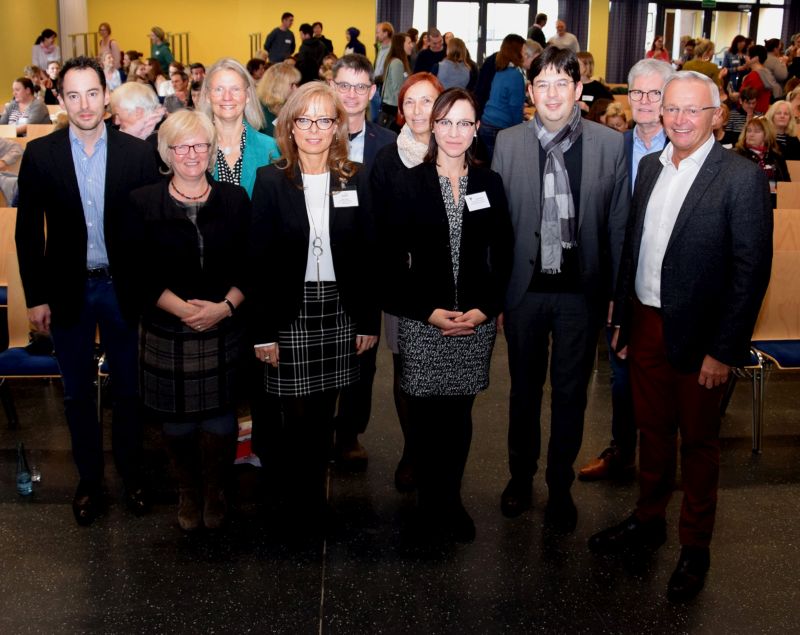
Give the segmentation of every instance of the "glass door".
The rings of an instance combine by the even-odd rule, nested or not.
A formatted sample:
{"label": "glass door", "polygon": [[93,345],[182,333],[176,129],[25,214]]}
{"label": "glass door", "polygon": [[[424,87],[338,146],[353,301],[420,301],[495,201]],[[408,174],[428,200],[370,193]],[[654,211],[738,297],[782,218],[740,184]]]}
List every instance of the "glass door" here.
{"label": "glass door", "polygon": [[487,7],[485,51],[485,57],[498,51],[504,38],[511,33],[516,33],[526,38],[528,29],[529,7],[527,3],[520,4],[516,3],[489,3]]}
{"label": "glass door", "polygon": [[440,1],[436,4],[436,19],[431,23],[436,25],[440,32],[444,34],[449,31],[464,41],[473,60],[477,60],[479,52],[479,42],[481,34],[480,21],[479,17],[481,6],[479,2],[464,2]]}

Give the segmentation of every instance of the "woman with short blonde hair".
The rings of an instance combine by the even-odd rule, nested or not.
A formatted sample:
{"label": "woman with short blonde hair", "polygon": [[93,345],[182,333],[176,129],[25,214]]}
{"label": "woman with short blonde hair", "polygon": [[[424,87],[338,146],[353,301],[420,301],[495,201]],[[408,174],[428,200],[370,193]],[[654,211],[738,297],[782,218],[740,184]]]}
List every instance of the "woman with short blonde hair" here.
{"label": "woman with short blonde hair", "polygon": [[274,123],[291,92],[299,85],[301,78],[301,73],[295,66],[281,62],[269,67],[257,86],[257,95],[262,107],[265,123],[260,132],[274,137]]}

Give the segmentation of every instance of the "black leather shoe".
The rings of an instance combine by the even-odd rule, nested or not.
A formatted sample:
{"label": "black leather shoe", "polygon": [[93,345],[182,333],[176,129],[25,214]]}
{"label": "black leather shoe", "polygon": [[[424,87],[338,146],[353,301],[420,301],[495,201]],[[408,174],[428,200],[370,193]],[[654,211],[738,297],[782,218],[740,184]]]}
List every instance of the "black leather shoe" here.
{"label": "black leather shoe", "polygon": [[668,599],[672,602],[683,602],[693,599],[704,586],[705,577],[710,565],[710,552],[708,548],[683,546],[681,550],[681,554],[677,565],[668,583]]}
{"label": "black leather shoe", "polygon": [[655,518],[646,522],[639,520],[634,514],[621,523],[594,534],[588,541],[589,549],[596,553],[617,553],[628,550],[656,549],[666,541],[666,524],[663,518]]}
{"label": "black leather shoe", "polygon": [[567,492],[563,494],[551,495],[548,501],[545,512],[545,522],[549,529],[560,534],[567,534],[571,533],[575,530],[577,523],[577,509],[572,498],[570,493]]}
{"label": "black leather shoe", "polygon": [[82,482],[78,487],[72,503],[73,513],[77,523],[82,526],[88,526],[92,524],[97,517],[102,511],[102,487],[89,485]]}
{"label": "black leather shoe", "polygon": [[466,510],[463,505],[459,504],[449,511],[446,524],[450,537],[456,542],[466,543],[474,541],[476,534],[474,521]]}
{"label": "black leather shoe", "polygon": [[141,516],[147,513],[150,509],[151,505],[151,501],[149,493],[145,488],[140,485],[134,485],[125,488],[124,498],[127,508],[137,516]]}
{"label": "black leather shoe", "polygon": [[513,518],[520,515],[532,507],[532,484],[530,480],[524,481],[512,478],[509,481],[501,496],[501,510],[503,515],[508,518]]}

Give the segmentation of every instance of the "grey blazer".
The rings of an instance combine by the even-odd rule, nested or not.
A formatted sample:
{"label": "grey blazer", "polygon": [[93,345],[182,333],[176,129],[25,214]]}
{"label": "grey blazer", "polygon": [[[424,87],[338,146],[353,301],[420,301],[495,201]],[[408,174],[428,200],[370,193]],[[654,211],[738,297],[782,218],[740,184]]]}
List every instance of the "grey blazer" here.
{"label": "grey blazer", "polygon": [[[706,354],[733,367],[748,363],[750,339],[769,280],[771,268],[773,215],[767,179],[757,165],[715,143],[688,192],[677,218],[664,255],[661,273],[661,311],[668,359],[673,366],[684,373],[698,371]],[[625,244],[613,320],[622,327],[618,348],[627,344],[631,304],[635,296],[635,281],[647,205],[662,168],[658,153],[644,156],[640,162]]]}
{"label": "grey blazer", "polygon": [[[591,121],[583,121],[582,144],[583,159],[579,211],[578,243],[581,277],[585,294],[593,302],[603,302],[611,299],[618,272],[630,203],[630,189],[622,134]],[[512,274],[506,297],[506,310],[514,309],[523,299],[532,278],[538,253],[541,222],[541,186],[539,172],[539,143],[531,120],[498,133],[492,168],[502,176],[514,230],[514,258]]]}

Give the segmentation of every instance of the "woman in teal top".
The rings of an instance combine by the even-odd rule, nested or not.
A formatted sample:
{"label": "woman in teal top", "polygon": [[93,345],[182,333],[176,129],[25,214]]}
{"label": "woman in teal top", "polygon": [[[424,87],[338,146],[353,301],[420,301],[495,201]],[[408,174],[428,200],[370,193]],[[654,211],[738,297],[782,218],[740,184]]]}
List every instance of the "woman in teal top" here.
{"label": "woman in teal top", "polygon": [[208,69],[199,98],[199,106],[213,120],[217,132],[218,148],[212,173],[215,180],[241,185],[251,197],[257,169],[271,163],[281,156],[274,138],[257,132],[264,126],[263,114],[252,78],[241,63],[231,58],[222,58]]}
{"label": "woman in teal top", "polygon": [[153,26],[149,35],[151,42],[151,57],[157,59],[163,69],[167,69],[174,59],[173,55],[166,40],[166,33],[161,27]]}

